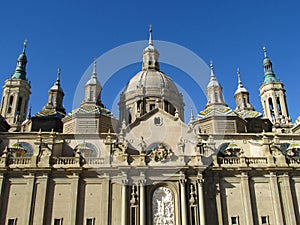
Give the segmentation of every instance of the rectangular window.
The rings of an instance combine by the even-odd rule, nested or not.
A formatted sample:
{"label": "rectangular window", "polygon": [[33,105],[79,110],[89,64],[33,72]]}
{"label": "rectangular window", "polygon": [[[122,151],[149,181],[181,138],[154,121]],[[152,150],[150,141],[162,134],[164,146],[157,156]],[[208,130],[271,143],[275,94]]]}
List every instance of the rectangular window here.
{"label": "rectangular window", "polygon": [[239,221],[237,216],[233,216],[235,217],[231,217],[231,225],[239,225]]}
{"label": "rectangular window", "polygon": [[17,225],[17,218],[11,218],[9,219],[8,220],[8,225]]}
{"label": "rectangular window", "polygon": [[63,225],[63,218],[55,218],[54,221],[54,225]]}
{"label": "rectangular window", "polygon": [[262,225],[269,225],[269,220],[268,216],[261,216],[261,219]]}
{"label": "rectangular window", "polygon": [[150,104],[150,111],[154,109],[155,109],[155,104]]}
{"label": "rectangular window", "polygon": [[87,218],[86,221],[86,225],[95,225],[95,218]]}

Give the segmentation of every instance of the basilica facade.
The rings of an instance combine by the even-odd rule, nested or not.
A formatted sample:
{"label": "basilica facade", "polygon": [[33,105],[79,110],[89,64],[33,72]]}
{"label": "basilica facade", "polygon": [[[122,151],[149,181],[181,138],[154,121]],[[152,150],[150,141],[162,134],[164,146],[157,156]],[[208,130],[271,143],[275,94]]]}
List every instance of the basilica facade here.
{"label": "basilica facade", "polygon": [[64,92],[60,82],[60,68],[56,80],[48,92],[48,100],[40,111],[32,115],[28,107],[31,89],[26,72],[26,45],[17,60],[17,66],[12,76],[5,81],[3,88],[0,123],[0,225],[190,225],[293,225],[300,224],[300,126],[298,122],[293,123],[289,115],[284,85],[275,75],[272,63],[264,48],[262,84],[259,90],[263,112],[257,112],[250,102],[249,93],[241,80],[241,76],[239,70],[236,90],[234,96],[236,103],[235,109],[231,109],[224,100],[222,87],[218,81],[212,63],[210,63],[210,80],[206,89],[207,103],[204,109],[196,115],[192,115],[188,123],[184,122],[184,100],[176,85],[171,78],[160,70],[159,51],[154,47],[151,28],[148,46],[142,52],[142,69],[134,75],[120,95],[118,120],[104,105],[101,100],[102,87],[97,77],[96,61],[89,80],[85,85],[85,95],[79,107],[67,114],[63,104]]}

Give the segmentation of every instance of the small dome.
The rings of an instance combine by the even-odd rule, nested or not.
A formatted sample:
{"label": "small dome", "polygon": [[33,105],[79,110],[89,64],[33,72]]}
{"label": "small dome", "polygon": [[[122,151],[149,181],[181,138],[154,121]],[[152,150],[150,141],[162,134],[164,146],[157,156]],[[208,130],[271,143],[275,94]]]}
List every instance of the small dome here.
{"label": "small dome", "polygon": [[51,90],[54,91],[58,91],[63,92],[62,88],[61,87],[61,86],[56,83],[51,87],[50,91]]}
{"label": "small dome", "polygon": [[207,88],[211,87],[215,87],[220,86],[219,82],[215,79],[214,79],[210,80],[210,81],[207,86]]}
{"label": "small dome", "polygon": [[148,45],[143,51],[144,53],[148,51],[154,52],[158,53],[158,50],[151,44],[152,45]]}
{"label": "small dome", "polygon": [[248,93],[247,89],[244,87],[238,87],[237,90],[236,90],[234,95],[238,94],[239,93]]}
{"label": "small dome", "polygon": [[90,80],[87,81],[86,85],[100,85],[101,86],[99,81],[98,80],[96,76],[92,76]]}
{"label": "small dome", "polygon": [[264,57],[263,64],[266,65],[267,64],[271,64],[271,60],[267,57],[265,59]]}
{"label": "small dome", "polygon": [[27,57],[25,53],[26,52],[23,52],[19,55],[18,60],[19,61],[27,62]]}
{"label": "small dome", "polygon": [[144,70],[146,71],[141,71],[134,76],[129,82],[124,92],[130,92],[134,91],[141,90],[144,88],[146,94],[146,96],[148,91],[157,90],[154,92],[150,94],[155,95],[161,95],[161,93],[162,89],[166,89],[164,91],[165,95],[167,91],[170,95],[175,95],[173,94],[179,95],[179,92],[176,85],[175,84],[172,79],[162,72],[161,71],[153,70]]}

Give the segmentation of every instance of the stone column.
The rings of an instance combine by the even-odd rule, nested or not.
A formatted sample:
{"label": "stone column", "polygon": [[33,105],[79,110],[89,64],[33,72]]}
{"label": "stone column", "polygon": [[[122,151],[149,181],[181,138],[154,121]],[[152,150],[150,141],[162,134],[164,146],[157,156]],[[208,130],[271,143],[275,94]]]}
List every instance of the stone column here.
{"label": "stone column", "polygon": [[282,175],[281,179],[282,181],[282,193],[281,191],[283,202],[283,206],[285,214],[286,222],[288,224],[296,224],[295,210],[294,208],[292,195],[291,191],[290,180],[289,176],[286,172],[286,174]]}
{"label": "stone column", "polygon": [[5,191],[4,193],[4,191],[5,179],[3,174],[0,174],[0,213],[2,210],[1,211],[2,204],[2,200],[4,196]]}
{"label": "stone column", "polygon": [[200,225],[205,225],[205,207],[204,203],[203,188],[203,183],[204,181],[202,177],[202,174],[201,174],[199,175],[198,176],[197,184],[198,190],[198,207],[199,211]]}
{"label": "stone column", "polygon": [[44,217],[46,208],[46,199],[48,179],[48,175],[47,174],[43,174],[36,177],[36,198],[34,204],[34,213],[33,224],[43,224]]}
{"label": "stone column", "polygon": [[279,225],[280,225],[284,224],[282,215],[282,211],[281,206],[279,192],[278,187],[277,176],[272,171],[270,174],[270,185],[272,201],[273,209],[274,207],[275,219],[274,224]]}
{"label": "stone column", "polygon": [[249,180],[248,176],[246,173],[242,172],[241,177],[241,191],[243,203],[245,214],[245,224],[249,225],[253,225],[253,215],[252,210],[250,193]]}
{"label": "stone column", "polygon": [[145,192],[145,187],[146,181],[145,179],[141,179],[140,181],[139,179],[139,186],[140,188],[139,193],[140,191],[139,198],[140,196],[139,200],[140,208],[139,207],[140,213],[140,225],[146,225],[146,209]]}
{"label": "stone column", "polygon": [[26,195],[26,198],[24,206],[26,212],[24,218],[25,223],[27,221],[28,224],[31,224],[32,222],[32,214],[34,201],[35,191],[35,175],[30,173],[29,175],[25,175],[24,178],[26,178],[27,182],[27,186],[25,190],[24,191],[24,195]]}
{"label": "stone column", "polygon": [[186,193],[185,186],[186,178],[185,180],[184,178],[179,180],[180,186],[180,190],[181,206],[181,217],[182,219],[181,224],[184,225],[188,225],[187,220],[187,212],[186,197]]}
{"label": "stone column", "polygon": [[123,179],[122,182],[122,201],[121,205],[122,203],[121,212],[121,225],[126,225],[127,223],[127,206],[126,208],[127,204],[127,197],[126,192],[127,194],[126,190],[127,188],[126,186],[128,181],[126,180],[128,179]]}
{"label": "stone column", "polygon": [[74,173],[73,175],[68,178],[72,179],[71,184],[71,194],[72,192],[71,199],[71,211],[70,220],[70,224],[76,224],[76,216],[77,204],[77,200],[78,194],[77,196],[78,190],[78,184],[79,178],[78,174]]}
{"label": "stone column", "polygon": [[216,174],[214,178],[215,187],[216,203],[217,212],[218,222],[219,224],[223,224],[223,216],[222,205],[221,186],[220,181],[219,174]]}

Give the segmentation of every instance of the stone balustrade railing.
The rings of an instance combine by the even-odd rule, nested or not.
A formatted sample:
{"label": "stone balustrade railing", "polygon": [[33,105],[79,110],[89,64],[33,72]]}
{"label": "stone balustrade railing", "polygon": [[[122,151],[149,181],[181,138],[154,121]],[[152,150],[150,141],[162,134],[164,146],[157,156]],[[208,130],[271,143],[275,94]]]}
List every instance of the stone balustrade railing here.
{"label": "stone balustrade railing", "polygon": [[266,157],[219,157],[218,160],[218,164],[221,166],[242,166],[240,167],[247,166],[251,167],[260,166],[267,166],[268,164],[268,158]]}
{"label": "stone balustrade railing", "polygon": [[298,155],[297,157],[293,157],[287,158],[287,162],[289,165],[296,166],[300,166],[300,158]]}
{"label": "stone balustrade railing", "polygon": [[80,166],[80,158],[76,157],[52,157],[52,163],[54,167],[65,167]]}
{"label": "stone balustrade railing", "polygon": [[[272,159],[274,157],[247,157],[242,156],[242,157],[217,157],[218,166],[223,167],[266,167],[275,165]],[[83,167],[101,167],[105,166],[108,162],[106,161],[104,157],[100,158],[88,157],[84,158],[80,157],[52,157],[49,166],[53,166],[54,168]],[[33,167],[37,166],[36,164],[38,163],[35,157],[13,157],[9,156],[7,157],[0,157],[0,167],[8,166],[12,168]],[[300,157],[286,157],[286,163],[282,164],[282,166],[287,166],[292,167],[300,167]],[[276,166],[281,166],[277,163],[275,159]],[[145,166],[145,163],[141,164]]]}
{"label": "stone balustrade railing", "polygon": [[97,166],[105,164],[105,159],[103,158],[99,158],[87,157],[83,159],[84,164],[83,162],[83,164],[87,166]]}
{"label": "stone balustrade railing", "polygon": [[253,157],[249,158],[245,158],[245,161],[247,165],[264,165],[268,164],[268,159],[265,157]]}

